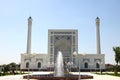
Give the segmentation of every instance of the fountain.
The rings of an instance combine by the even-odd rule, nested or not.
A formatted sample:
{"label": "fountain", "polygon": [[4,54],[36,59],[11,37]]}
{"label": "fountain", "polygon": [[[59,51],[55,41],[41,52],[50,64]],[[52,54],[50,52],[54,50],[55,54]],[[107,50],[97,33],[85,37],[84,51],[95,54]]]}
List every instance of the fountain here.
{"label": "fountain", "polygon": [[[70,74],[68,71],[66,75],[66,73],[67,69],[66,71],[65,66],[63,63],[63,56],[61,51],[58,51],[57,58],[56,57],[56,62],[55,66],[54,73],[52,73],[52,74],[48,72],[47,74],[45,73],[46,74],[40,73],[42,74],[38,73],[40,74],[30,74],[29,77],[31,79],[44,80],[78,80],[78,76],[80,76],[81,79],[93,79],[93,76],[88,75],[84,75]],[[27,79],[28,77],[28,75],[23,76],[24,79]]]}
{"label": "fountain", "polygon": [[63,57],[62,52],[58,51],[57,58],[56,57],[56,62],[55,66],[56,64],[55,69],[55,77],[63,77],[64,75],[64,70]]}

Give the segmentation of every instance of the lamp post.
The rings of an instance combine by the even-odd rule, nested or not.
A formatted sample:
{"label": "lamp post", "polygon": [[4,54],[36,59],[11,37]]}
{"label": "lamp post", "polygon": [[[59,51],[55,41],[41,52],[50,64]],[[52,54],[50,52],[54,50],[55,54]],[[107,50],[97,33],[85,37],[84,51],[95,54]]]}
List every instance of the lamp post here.
{"label": "lamp post", "polygon": [[77,57],[79,69],[79,73],[78,80],[82,79],[81,78],[80,73],[80,62],[79,57],[76,51],[74,53],[73,51],[73,56]]}
{"label": "lamp post", "polygon": [[102,70],[101,67],[102,69],[101,65],[102,67],[102,62],[100,60],[98,63],[100,66],[100,74],[102,74]]}
{"label": "lamp post", "polygon": [[93,63],[89,63],[90,67],[90,72],[92,72],[92,67]]}
{"label": "lamp post", "polygon": [[102,74],[102,62],[100,62],[100,74]]}
{"label": "lamp post", "polygon": [[25,60],[28,60],[28,62],[26,66],[28,70],[27,80],[30,80],[29,73],[30,61],[31,57],[30,59],[30,54],[28,54],[24,55],[28,58]]}
{"label": "lamp post", "polygon": [[[28,65],[28,73],[27,80],[31,79],[30,78],[29,75],[29,71],[30,63],[26,64]],[[30,55],[28,53],[28,59],[30,62]]]}
{"label": "lamp post", "polygon": [[72,72],[72,70],[73,62],[71,60],[70,65],[70,72]]}
{"label": "lamp post", "polygon": [[67,62],[67,66],[69,70],[69,72],[73,72],[71,70],[73,63],[71,60],[72,60],[69,56],[69,62]]}
{"label": "lamp post", "polygon": [[29,80],[29,65],[28,68],[28,73],[27,80]]}

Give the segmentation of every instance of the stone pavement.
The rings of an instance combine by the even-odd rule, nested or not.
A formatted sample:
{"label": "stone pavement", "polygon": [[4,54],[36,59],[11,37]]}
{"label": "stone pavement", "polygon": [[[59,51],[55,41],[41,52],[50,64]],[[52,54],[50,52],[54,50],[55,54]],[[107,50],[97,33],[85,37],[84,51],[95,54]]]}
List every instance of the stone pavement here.
{"label": "stone pavement", "polygon": [[[81,79],[84,80],[120,80],[120,77],[118,77],[107,75],[102,75],[92,74],[88,72],[81,72],[81,74],[86,74],[94,76],[94,79]],[[2,76],[1,75],[0,80],[25,80],[27,79],[23,79],[23,75],[12,75],[8,76]],[[34,79],[29,79],[32,80],[36,80]],[[76,72],[76,74],[77,74],[77,73]]]}
{"label": "stone pavement", "polygon": [[93,79],[81,79],[84,80],[120,80],[120,77],[113,76],[107,75],[102,75],[92,74],[88,72],[86,73],[80,73],[82,74],[86,74],[91,75],[95,78]]}
{"label": "stone pavement", "polygon": [[[23,75],[12,75],[8,76],[4,76],[0,77],[0,80],[25,80],[27,79],[23,79]],[[32,80],[36,80],[34,79],[29,79]]]}

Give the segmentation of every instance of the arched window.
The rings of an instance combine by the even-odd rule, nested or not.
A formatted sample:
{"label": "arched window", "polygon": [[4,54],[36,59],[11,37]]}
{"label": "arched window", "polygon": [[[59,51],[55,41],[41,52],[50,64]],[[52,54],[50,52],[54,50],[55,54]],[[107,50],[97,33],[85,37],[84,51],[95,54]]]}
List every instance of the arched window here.
{"label": "arched window", "polygon": [[89,63],[85,62],[84,67],[87,68],[88,68],[88,64]]}
{"label": "arched window", "polygon": [[38,62],[38,68],[41,68],[41,64],[42,63]]}
{"label": "arched window", "polygon": [[29,68],[29,62],[26,63],[26,68]]}
{"label": "arched window", "polygon": [[96,68],[100,68],[100,67],[99,63],[96,63]]}

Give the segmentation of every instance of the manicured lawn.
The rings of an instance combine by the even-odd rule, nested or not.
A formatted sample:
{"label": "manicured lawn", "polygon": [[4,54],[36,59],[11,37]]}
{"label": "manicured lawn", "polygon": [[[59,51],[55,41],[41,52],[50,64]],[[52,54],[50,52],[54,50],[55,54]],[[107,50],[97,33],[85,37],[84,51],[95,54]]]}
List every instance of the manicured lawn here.
{"label": "manicured lawn", "polygon": [[0,77],[1,76],[13,75],[23,74],[27,74],[25,73],[14,73],[16,74],[10,73],[0,73]]}
{"label": "manicured lawn", "polygon": [[117,75],[116,75],[113,73],[108,73],[108,75],[116,76],[120,77],[120,73]]}
{"label": "manicured lawn", "polygon": [[116,76],[120,77],[120,72],[118,72],[118,75],[115,75],[114,72],[103,72],[102,74],[99,72],[98,72],[94,74],[103,75],[107,75]]}

